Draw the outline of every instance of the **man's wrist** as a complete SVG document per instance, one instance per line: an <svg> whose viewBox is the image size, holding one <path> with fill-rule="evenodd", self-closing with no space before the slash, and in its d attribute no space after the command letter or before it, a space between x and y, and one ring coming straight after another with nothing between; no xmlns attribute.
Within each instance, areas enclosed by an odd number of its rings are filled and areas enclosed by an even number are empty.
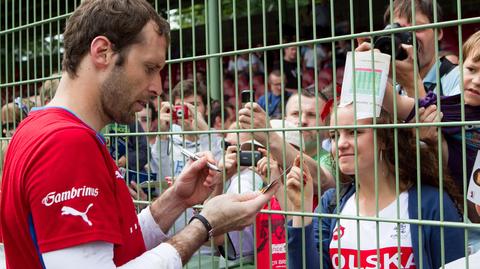
<svg viewBox="0 0 480 269"><path fill-rule="evenodd" d="M195 223L200 222L206 232L205 242L209 240L213 237L213 233L214 231L212 226L210 223L202 214L198 213L198 214L193 215L189 222L190 225L193 221Z"/></svg>
<svg viewBox="0 0 480 269"><path fill-rule="evenodd" d="M193 226L199 233L201 233L203 238L207 238L207 241L210 237L209 234L207 230L203 224L199 219L191 219L189 223L189 225Z"/></svg>
<svg viewBox="0 0 480 269"><path fill-rule="evenodd" d="M179 196L175 194L173 187L167 189L161 196L150 205L150 209L152 216L156 222L163 231L167 231L170 229L171 225L180 214L185 211L188 207L183 200ZM175 217L166 217L166 215Z"/></svg>
<svg viewBox="0 0 480 269"><path fill-rule="evenodd" d="M170 197L178 206L184 210L194 205L190 205L186 203L185 199L181 197L181 196L176 193L176 189L174 184L171 188L170 187L172 193L169 195L171 195Z"/></svg>

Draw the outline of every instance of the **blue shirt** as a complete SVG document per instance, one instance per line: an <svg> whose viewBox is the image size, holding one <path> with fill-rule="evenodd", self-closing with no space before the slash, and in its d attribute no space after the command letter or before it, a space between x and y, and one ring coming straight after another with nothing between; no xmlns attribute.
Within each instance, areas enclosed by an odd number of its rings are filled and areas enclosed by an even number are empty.
<svg viewBox="0 0 480 269"><path fill-rule="evenodd" d="M440 82L442 86L442 90L443 96L450 96L460 94L460 82L461 84L459 66L457 66L449 72L445 74L440 78ZM437 61L431 68L423 79L423 83L425 87L426 92L429 84L437 84L437 66L441 61ZM396 85L396 90L402 94L405 94L403 87L399 84ZM436 92L436 86L433 90Z"/></svg>
<svg viewBox="0 0 480 269"><path fill-rule="evenodd" d="M258 103L262 108L262 109L266 111L270 118L281 118L282 110L282 104L281 100L282 96L281 95L277 96L273 94L269 91L266 95L267 97L264 95L259 98ZM291 92L284 92L284 97L285 105L290 95L291 97ZM268 110L267 112L266 105L266 99L268 99Z"/></svg>
<svg viewBox="0 0 480 269"><path fill-rule="evenodd" d="M460 94L460 75L459 66L457 66L442 77L441 76L440 81L442 86L443 96L450 96ZM426 83L437 84L437 65L441 62L437 61L432 67L424 78L423 81L424 85L429 85Z"/></svg>

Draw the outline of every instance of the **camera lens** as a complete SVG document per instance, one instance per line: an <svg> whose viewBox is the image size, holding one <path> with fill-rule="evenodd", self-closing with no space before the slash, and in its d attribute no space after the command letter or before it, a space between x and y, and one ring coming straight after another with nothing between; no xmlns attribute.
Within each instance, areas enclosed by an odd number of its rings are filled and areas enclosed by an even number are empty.
<svg viewBox="0 0 480 269"><path fill-rule="evenodd" d="M413 34L410 32L399 32L401 33L396 33L392 36L394 37L393 44L394 47L392 47L392 38L391 40L392 35L390 34L379 36L374 39L374 48L379 49L382 53L389 54L397 60L405 60L408 56L407 52L402 48L401 44L406 44L413 45ZM386 26L385 30L393 29L401 27L399 23L394 23ZM393 55L393 48L395 48L395 55Z"/></svg>
<svg viewBox="0 0 480 269"><path fill-rule="evenodd" d="M388 54L395 58L397 60L403 60L407 58L408 56L407 52L402 48L400 40L395 36L394 40L395 54L396 55L393 55L393 51L391 37L390 35L388 36L380 36L375 40L374 44L374 48L378 49L383 53Z"/></svg>

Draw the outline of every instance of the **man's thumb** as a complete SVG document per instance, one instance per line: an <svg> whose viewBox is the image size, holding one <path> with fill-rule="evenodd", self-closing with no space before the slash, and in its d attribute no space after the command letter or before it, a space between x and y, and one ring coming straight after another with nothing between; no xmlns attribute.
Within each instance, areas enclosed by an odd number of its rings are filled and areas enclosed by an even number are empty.
<svg viewBox="0 0 480 269"><path fill-rule="evenodd" d="M199 159L192 162L189 167L187 171L190 173L194 173L201 170L205 168L207 164L207 157L204 156Z"/></svg>
<svg viewBox="0 0 480 269"><path fill-rule="evenodd" d="M258 196L253 199L247 201L247 206L252 208L256 210L254 211L259 211L266 203L270 201L274 194L280 186L281 185L277 183L279 182L275 182L273 186L263 193L259 192L256 192Z"/></svg>

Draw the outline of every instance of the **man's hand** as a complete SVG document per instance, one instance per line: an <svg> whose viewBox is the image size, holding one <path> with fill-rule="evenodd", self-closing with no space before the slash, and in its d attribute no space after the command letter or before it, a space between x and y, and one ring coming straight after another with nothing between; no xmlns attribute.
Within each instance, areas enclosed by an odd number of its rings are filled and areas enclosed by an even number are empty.
<svg viewBox="0 0 480 269"><path fill-rule="evenodd" d="M160 106L158 122L159 124L159 131L164 132L168 131L170 129L171 123L172 105L168 102L161 102ZM162 140L166 139L166 135L163 135L159 138Z"/></svg>
<svg viewBox="0 0 480 269"><path fill-rule="evenodd" d="M278 186L273 186L270 190L263 194L259 192L240 194L224 194L210 199L205 205L201 213L205 217L212 227L213 236L217 236L233 230L241 230L250 225L255 221L255 216L270 199ZM191 256L204 242L207 235L205 227L199 220L195 219L167 242L177 250L182 260L182 264L186 264Z"/></svg>
<svg viewBox="0 0 480 269"><path fill-rule="evenodd" d="M360 52L369 51L373 48L372 47L371 43L367 42L368 41L365 41L361 42L357 42L361 44L355 49L356 52Z"/></svg>
<svg viewBox="0 0 480 269"><path fill-rule="evenodd" d="M208 162L216 164L210 152L196 153L201 158L195 161L190 160L174 182L173 186L169 187L160 197L151 204L150 208L153 218L165 234L171 227L180 214L194 205L202 203L208 198L216 184L215 180L219 178L216 171L209 169L207 165Z"/></svg>
<svg viewBox="0 0 480 269"><path fill-rule="evenodd" d="M267 128L271 128L270 124L266 119L266 114L264 110L256 103L249 103L251 102L245 104L244 108L240 109L238 113L239 115L239 124L242 129L252 129ZM255 140L256 140L262 144L265 144L267 140L268 132L254 132L253 135Z"/></svg>
<svg viewBox="0 0 480 269"><path fill-rule="evenodd" d="M399 61L401 60L395 60L396 76L396 82L402 86L410 97L415 97L415 75L416 79L418 91L418 97L421 98L425 96L426 92L418 69L416 75L414 72L414 53L412 45L401 44L402 48L407 52L408 56L405 60ZM392 77L392 74L389 75Z"/></svg>
<svg viewBox="0 0 480 269"><path fill-rule="evenodd" d="M218 172L212 170L208 168L207 163L208 162L216 164L212 154L209 152L196 153L201 157L199 160L193 161L190 160L182 172L177 178L173 186L175 194L179 199L183 201L185 208L187 208L205 201L211 193L216 182Z"/></svg>
<svg viewBox="0 0 480 269"><path fill-rule="evenodd" d="M205 205L201 213L211 224L213 228L213 235L219 235L230 231L241 230L250 225L255 221L256 215L261 209L271 198L278 188L278 184L270 188L266 193L254 192L239 194L225 194L217 196L209 200Z"/></svg>
<svg viewBox="0 0 480 269"><path fill-rule="evenodd" d="M205 120L203 115L196 111L195 107L191 104L189 103L185 103L189 110L189 116L185 123L185 130L192 131L204 131L209 129L209 127Z"/></svg>

